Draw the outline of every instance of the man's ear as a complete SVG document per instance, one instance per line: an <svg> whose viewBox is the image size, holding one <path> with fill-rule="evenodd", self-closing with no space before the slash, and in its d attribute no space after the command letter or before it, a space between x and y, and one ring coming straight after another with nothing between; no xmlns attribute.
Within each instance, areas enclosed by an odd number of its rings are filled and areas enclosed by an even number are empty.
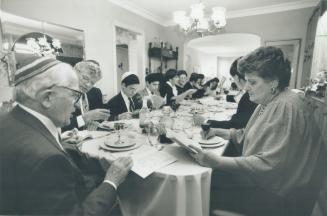
<svg viewBox="0 0 327 216"><path fill-rule="evenodd" d="M45 89L47 90L39 91L41 92L37 93L36 98L42 106L46 108L50 108L52 104L53 96L53 91L49 89Z"/></svg>

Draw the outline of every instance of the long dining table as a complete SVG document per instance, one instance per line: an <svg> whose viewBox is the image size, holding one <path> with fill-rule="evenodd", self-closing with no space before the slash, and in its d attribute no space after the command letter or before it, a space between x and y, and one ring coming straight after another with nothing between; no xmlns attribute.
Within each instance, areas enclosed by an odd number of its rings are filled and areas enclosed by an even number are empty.
<svg viewBox="0 0 327 216"><path fill-rule="evenodd" d="M175 142L171 144L159 144L164 147L159 150L169 154L176 158L175 162L160 168L145 178L143 178L132 172L128 176L122 185L119 186L118 195L121 211L123 216L191 216L208 216L209 214L211 176L212 172L211 168L201 166L193 160L188 151ZM176 113L170 113L174 122L172 130L192 142L198 142L201 138L200 132L201 128L193 124L193 116L194 110L208 119L227 120L235 113L236 105L223 101L217 102L209 99L201 104L197 101L184 101ZM103 150L100 146L107 137L103 137L86 142L82 146L85 153L101 158L116 158L121 155L132 155L152 147L139 127L139 119L124 120L128 127L124 132L125 135L134 134L133 139L138 143L143 144L137 149L122 153L117 153ZM149 118L153 121L160 120L162 113L160 109L149 114ZM227 145L227 140L224 145L217 148L207 149L213 151L218 155L222 155ZM103 163L104 168L108 168L109 163ZM151 158L155 164L156 158Z"/></svg>

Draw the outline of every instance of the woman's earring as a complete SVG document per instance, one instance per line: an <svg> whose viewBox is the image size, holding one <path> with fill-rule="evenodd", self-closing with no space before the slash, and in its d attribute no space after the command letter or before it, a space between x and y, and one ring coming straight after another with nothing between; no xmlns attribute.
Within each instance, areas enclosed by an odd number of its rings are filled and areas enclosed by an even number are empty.
<svg viewBox="0 0 327 216"><path fill-rule="evenodd" d="M276 87L272 87L271 89L271 93L274 94L276 93Z"/></svg>

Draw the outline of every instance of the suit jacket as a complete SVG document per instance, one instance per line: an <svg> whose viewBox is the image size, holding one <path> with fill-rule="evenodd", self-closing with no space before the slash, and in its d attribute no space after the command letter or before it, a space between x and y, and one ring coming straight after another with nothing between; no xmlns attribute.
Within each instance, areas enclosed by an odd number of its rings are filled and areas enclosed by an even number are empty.
<svg viewBox="0 0 327 216"><path fill-rule="evenodd" d="M116 196L116 191L110 184L102 183L90 193L86 189L82 175L79 169L67 153L60 148L56 140L39 120L18 106L9 113L1 117L0 134L0 173L1 177L0 192L0 214L36 214L43 215L47 214L76 215L106 215L115 202Z"/></svg>
<svg viewBox="0 0 327 216"><path fill-rule="evenodd" d="M244 128L252 115L257 105L258 104L253 103L249 98L249 94L247 92L245 93L244 93L240 100L238 104L237 111L232 117L229 121L222 121L208 120L208 124L209 122L213 128L224 128L226 129L233 128L237 129Z"/></svg>
<svg viewBox="0 0 327 216"><path fill-rule="evenodd" d="M88 102L89 104L89 110L104 108L103 100L102 97L102 93L100 89L95 87L94 87L86 93ZM62 128L62 131L72 130L74 128L78 128L77 117L81 115L81 109L76 107L75 112L72 113L72 116L70 120L71 123L68 125Z"/></svg>
<svg viewBox="0 0 327 216"><path fill-rule="evenodd" d="M109 109L110 111L110 115L109 120L112 121L117 119L119 114L120 114L124 113L128 111L127 107L123 98L121 92L109 100L107 104L105 104L105 108ZM133 101L135 106L135 109L139 109L142 107L142 103L140 107L139 107L138 103L132 98Z"/></svg>

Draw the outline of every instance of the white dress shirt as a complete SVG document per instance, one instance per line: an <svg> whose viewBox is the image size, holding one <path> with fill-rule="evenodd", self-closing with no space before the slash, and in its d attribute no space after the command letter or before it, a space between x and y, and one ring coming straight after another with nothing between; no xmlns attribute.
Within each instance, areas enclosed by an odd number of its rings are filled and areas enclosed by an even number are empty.
<svg viewBox="0 0 327 216"><path fill-rule="evenodd" d="M122 96L126 106L128 112L132 112L130 109L130 102L128 98L124 93L125 92L121 91Z"/></svg>

